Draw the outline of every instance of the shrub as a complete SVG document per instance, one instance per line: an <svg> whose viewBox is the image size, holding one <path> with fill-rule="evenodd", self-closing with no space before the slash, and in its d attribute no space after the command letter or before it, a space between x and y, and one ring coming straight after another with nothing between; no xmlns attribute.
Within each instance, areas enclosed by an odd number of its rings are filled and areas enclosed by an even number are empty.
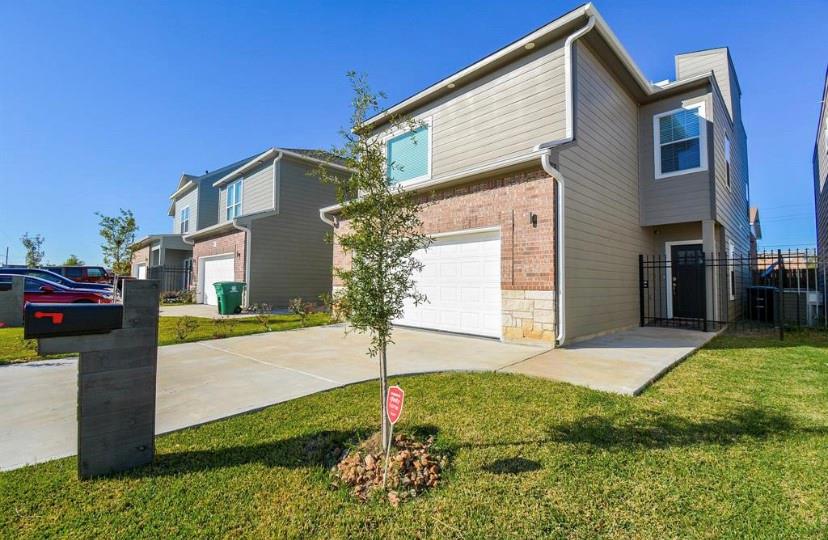
<svg viewBox="0 0 828 540"><path fill-rule="evenodd" d="M175 329L175 333L177 341L183 342L198 328L198 323L194 317L188 316L182 316L176 322Z"/></svg>
<svg viewBox="0 0 828 540"><path fill-rule="evenodd" d="M227 337L232 333L234 329L236 324L235 320L229 317L222 317L222 318L214 320L213 332L213 336L215 339L219 339Z"/></svg>
<svg viewBox="0 0 828 540"><path fill-rule="evenodd" d="M307 303L301 298L294 298L289 301L288 307L290 312L298 316L302 327L306 325L307 316L315 310L315 306L311 303Z"/></svg>
<svg viewBox="0 0 828 540"><path fill-rule="evenodd" d="M260 304L255 304L250 308L254 314L256 319L262 326L266 331L271 331L272 329L270 325L270 318L272 311L272 305L265 303L258 303Z"/></svg>
<svg viewBox="0 0 828 540"><path fill-rule="evenodd" d="M348 315L348 310L345 296L343 295L341 291L337 291L333 295L329 293L324 293L319 296L320 301L330 315L331 317L331 321L337 323L347 319Z"/></svg>

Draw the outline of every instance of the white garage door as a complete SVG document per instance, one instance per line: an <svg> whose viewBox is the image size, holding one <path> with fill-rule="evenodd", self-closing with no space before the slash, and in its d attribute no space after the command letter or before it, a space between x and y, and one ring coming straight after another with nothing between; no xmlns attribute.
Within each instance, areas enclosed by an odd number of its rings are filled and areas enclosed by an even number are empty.
<svg viewBox="0 0 828 540"><path fill-rule="evenodd" d="M142 279L142 280L147 278L147 268L146 264L141 264L137 266L137 276L136 274L137 279Z"/></svg>
<svg viewBox="0 0 828 540"><path fill-rule="evenodd" d="M419 251L417 256L424 264L423 270L415 276L418 291L426 295L429 300L415 307L411 301L406 302L404 317L394 322L403 325L501 338L501 244L499 231L466 233L437 238L426 250Z"/></svg>
<svg viewBox="0 0 828 540"><path fill-rule="evenodd" d="M235 281L234 276L234 258L232 254L227 256L205 259L204 262L201 283L203 295L203 303L210 305L217 305L217 297L213 284L217 282L226 281Z"/></svg>

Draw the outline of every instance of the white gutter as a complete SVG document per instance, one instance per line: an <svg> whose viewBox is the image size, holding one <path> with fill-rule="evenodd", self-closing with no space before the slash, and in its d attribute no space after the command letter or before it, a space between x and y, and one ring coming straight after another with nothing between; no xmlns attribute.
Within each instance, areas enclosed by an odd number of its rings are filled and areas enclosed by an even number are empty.
<svg viewBox="0 0 828 540"><path fill-rule="evenodd" d="M551 161L551 149L575 141L574 128L574 88L572 60L572 48L574 41L578 39L594 28L596 20L594 15L590 15L588 23L581 29L570 35L566 40L564 46L564 63L566 115L565 124L565 138L540 144L535 147L535 151L544 150L541 159L541 164L545 172L554 178L557 183L557 205L556 238L555 248L557 253L556 291L558 312L557 317L558 332L556 338L556 345L560 346L565 343L566 335L566 328L565 309L566 305L565 284L565 183L563 175ZM587 8L590 13L591 5Z"/></svg>

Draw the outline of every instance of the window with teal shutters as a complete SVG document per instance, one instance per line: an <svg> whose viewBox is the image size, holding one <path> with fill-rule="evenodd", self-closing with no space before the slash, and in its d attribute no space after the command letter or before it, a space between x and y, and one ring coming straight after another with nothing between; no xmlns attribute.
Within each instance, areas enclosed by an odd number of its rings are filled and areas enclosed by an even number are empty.
<svg viewBox="0 0 828 540"><path fill-rule="evenodd" d="M430 126L422 126L414 130L397 136L387 141L387 173L392 184L422 178L428 178L430 169L429 158L429 132Z"/></svg>

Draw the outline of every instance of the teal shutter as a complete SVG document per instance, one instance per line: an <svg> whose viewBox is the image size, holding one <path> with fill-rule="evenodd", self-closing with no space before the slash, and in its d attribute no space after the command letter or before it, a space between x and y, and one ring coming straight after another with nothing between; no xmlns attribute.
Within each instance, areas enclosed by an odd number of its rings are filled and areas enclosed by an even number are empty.
<svg viewBox="0 0 828 540"><path fill-rule="evenodd" d="M428 175L429 169L428 132L429 126L423 126L414 130L392 138L387 143L387 173L392 184Z"/></svg>

